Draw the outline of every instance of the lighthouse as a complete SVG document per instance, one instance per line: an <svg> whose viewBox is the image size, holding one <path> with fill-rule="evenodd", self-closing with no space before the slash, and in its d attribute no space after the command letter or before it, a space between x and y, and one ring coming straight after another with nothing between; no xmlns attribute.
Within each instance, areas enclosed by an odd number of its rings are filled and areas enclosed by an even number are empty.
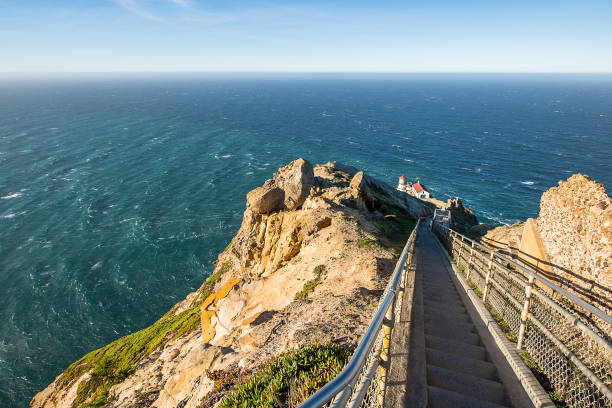
<svg viewBox="0 0 612 408"><path fill-rule="evenodd" d="M406 177L403 175L399 177L399 179L397 189L398 190L404 192L406 192L407 191L406 186Z"/></svg>

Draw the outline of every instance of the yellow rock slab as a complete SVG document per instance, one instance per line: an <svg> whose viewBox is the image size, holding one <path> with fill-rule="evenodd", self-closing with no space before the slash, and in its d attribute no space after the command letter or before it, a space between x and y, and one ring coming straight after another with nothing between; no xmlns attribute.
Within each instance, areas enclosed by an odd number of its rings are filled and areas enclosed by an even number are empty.
<svg viewBox="0 0 612 408"><path fill-rule="evenodd" d="M216 311L214 308L219 300L227 296L234 286L240 283L243 280L240 278L234 278L229 281L218 291L208 296L201 306L201 318L202 340L204 343L208 342L214 338L216 333L214 326L212 324L212 317L216 315ZM209 310L212 306L213 310Z"/></svg>

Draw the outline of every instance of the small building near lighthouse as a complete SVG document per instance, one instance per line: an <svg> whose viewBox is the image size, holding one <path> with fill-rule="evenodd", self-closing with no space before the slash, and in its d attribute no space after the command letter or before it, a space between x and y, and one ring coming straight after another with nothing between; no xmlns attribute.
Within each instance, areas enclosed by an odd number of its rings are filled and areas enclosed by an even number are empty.
<svg viewBox="0 0 612 408"><path fill-rule="evenodd" d="M418 198L430 198L431 196L430 192L426 189L424 185L422 185L419 181L411 186L412 194L413 195Z"/></svg>

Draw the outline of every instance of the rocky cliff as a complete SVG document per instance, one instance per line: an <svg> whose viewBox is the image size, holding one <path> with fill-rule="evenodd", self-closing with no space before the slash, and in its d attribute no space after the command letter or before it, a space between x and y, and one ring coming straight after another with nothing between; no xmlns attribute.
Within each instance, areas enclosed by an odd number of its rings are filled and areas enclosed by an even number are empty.
<svg viewBox="0 0 612 408"><path fill-rule="evenodd" d="M302 158L282 168L268 181L248 194L242 225L232 241L218 257L213 273L199 289L177 304L153 325L92 352L73 364L30 402L33 407L103 406L108 407L206 407L221 403L227 406L238 405L230 390L252 377L255 370L272 375L279 358L294 354L282 354L298 349L300 354L312 352L324 359L315 371L302 370L298 378L305 378L299 389L281 390L282 396L295 405L309 393L330 371L320 372L327 362L349 354L341 352L355 346L368 323L403 245L415 224L416 217L430 213L430 205L401 193L353 168L336 163L313 166ZM326 343L332 339L334 346L324 350L297 347Z"/></svg>
<svg viewBox="0 0 612 408"><path fill-rule="evenodd" d="M483 238L483 242L517 259L526 258L526 262L536 263L554 282L603 309L612 312L612 199L607 193L603 185L582 174L575 174L542 194L539 215L535 222L535 232L544 249L544 259L529 259L521 249L521 242L524 235L524 223L501 227L489 231Z"/></svg>

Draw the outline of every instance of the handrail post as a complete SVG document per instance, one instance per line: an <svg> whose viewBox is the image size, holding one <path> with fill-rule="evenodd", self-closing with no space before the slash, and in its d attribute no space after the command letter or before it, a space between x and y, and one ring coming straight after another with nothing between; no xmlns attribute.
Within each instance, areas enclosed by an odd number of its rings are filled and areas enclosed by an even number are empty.
<svg viewBox="0 0 612 408"><path fill-rule="evenodd" d="M529 312L530 301L532 293L535 277L533 273L529 277L528 284L525 289L525 293L526 297L521 315L521 323L519 331L518 339L517 344L517 349L522 349L524 340Z"/></svg>
<svg viewBox="0 0 612 408"><path fill-rule="evenodd" d="M387 310L383 324L383 338L381 350L379 358L379 379L377 399L377 406L382 407L383 405L386 385L388 365L389 365L389 355L391 332L393 321L393 316L394 302L391 302Z"/></svg>
<svg viewBox="0 0 612 408"><path fill-rule="evenodd" d="M485 302L486 304L486 300L489 290L491 284L493 260L494 253L495 252L491 251L488 265L488 269L485 282L485 286L482 300L484 304Z"/></svg>
<svg viewBox="0 0 612 408"><path fill-rule="evenodd" d="M461 240L459 243L459 249L457 259L457 260L458 265L461 260L461 257L464 244L464 237L465 236L461 235Z"/></svg>
<svg viewBox="0 0 612 408"><path fill-rule="evenodd" d="M474 241L472 241L471 244L470 253L467 270L466 277L467 280L469 280L470 273L471 273L473 258L474 245Z"/></svg>

